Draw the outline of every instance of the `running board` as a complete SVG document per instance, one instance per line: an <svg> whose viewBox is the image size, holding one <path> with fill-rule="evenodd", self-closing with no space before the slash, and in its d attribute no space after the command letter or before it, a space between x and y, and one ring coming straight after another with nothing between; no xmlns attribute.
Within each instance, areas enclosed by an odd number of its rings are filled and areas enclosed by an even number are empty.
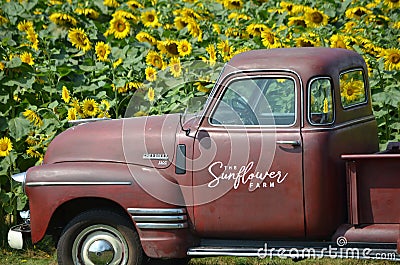
<svg viewBox="0 0 400 265"><path fill-rule="evenodd" d="M270 258L274 257L298 259L304 259L311 258L315 259L324 258L338 258L361 259L387 260L394 261L400 261L400 256L396 251L396 244L384 244L376 243L372 244L358 243L346 243L346 245L340 246L335 242L275 242L266 242L262 243L258 241L251 243L247 241L242 244L237 244L241 241L235 241L236 243L229 242L226 246L221 246L219 240L210 240L217 244L212 245L202 243L209 243L211 242L202 242L201 246L191 248L187 251L188 256L206 257L211 256L226 256L247 257Z"/></svg>

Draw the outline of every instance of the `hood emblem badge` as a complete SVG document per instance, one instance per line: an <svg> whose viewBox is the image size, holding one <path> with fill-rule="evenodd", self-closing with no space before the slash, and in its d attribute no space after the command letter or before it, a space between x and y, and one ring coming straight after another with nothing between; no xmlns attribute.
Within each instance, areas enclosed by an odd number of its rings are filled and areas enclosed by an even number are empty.
<svg viewBox="0 0 400 265"><path fill-rule="evenodd" d="M168 154L159 154L149 153L145 153L147 154L143 154L143 159L156 160L168 160Z"/></svg>

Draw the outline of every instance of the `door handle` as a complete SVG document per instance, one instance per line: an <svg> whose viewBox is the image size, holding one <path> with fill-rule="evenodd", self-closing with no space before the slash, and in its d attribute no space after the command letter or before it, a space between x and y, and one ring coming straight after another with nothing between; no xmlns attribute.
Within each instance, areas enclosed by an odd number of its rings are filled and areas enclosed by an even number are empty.
<svg viewBox="0 0 400 265"><path fill-rule="evenodd" d="M279 140L275 142L278 144L287 145L291 145L295 147L296 146L300 146L301 144L302 143L298 140Z"/></svg>

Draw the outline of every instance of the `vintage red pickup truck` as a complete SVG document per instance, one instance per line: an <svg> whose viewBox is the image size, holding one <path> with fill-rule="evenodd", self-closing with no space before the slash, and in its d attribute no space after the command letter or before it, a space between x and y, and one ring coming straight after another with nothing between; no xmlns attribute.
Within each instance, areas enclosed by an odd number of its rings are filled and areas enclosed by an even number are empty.
<svg viewBox="0 0 400 265"><path fill-rule="evenodd" d="M227 255L238 256L306 258L331 257L400 260L400 144L390 143L386 151L379 152L376 123L372 110L367 67L362 57L353 51L327 48L287 48L250 51L234 56L224 67L202 110L189 118L177 114L98 121L73 126L57 136L49 146L42 165L31 168L13 177L23 185L29 199L30 221L9 230L9 244L20 249L23 244L23 233L28 231L34 244L47 234L53 235L57 243L58 260L59 264L141 264L149 258L186 261L191 257Z"/></svg>

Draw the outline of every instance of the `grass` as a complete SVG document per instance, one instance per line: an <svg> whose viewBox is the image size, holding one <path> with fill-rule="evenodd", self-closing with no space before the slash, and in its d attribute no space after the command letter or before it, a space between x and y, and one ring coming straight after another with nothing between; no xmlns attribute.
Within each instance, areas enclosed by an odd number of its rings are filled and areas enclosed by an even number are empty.
<svg viewBox="0 0 400 265"><path fill-rule="evenodd" d="M245 258L223 257L219 257L217 258L196 258L191 260L190 265L307 265L360 265L376 264L379 265L393 265L399 263L387 261L355 260L330 259L328 258L311 260L313 259L300 260L296 262L290 259L281 259L277 258L271 259ZM33 249L18 251L12 251L4 249L0 251L0 265L16 265L20 264L29 265L57 265L56 256L54 251L45 251L38 249Z"/></svg>

